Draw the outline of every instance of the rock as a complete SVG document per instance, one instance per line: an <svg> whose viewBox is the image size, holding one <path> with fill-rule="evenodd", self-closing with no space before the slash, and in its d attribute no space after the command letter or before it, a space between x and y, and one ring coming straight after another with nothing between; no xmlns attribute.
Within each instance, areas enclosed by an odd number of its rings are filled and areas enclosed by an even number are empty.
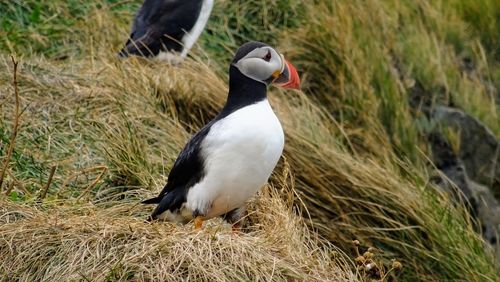
<svg viewBox="0 0 500 282"><path fill-rule="evenodd" d="M440 171L440 175L432 179L435 184L443 191L449 194L458 201L461 197L455 187L457 187L465 198L467 204L473 217L478 220L478 224L477 228L481 233L486 242L488 242L494 250L496 259L500 262L500 244L499 240L500 230L500 207L492 192L485 186L475 182L469 178L467 169L458 155L454 153L450 145L441 134L436 131L427 136L432 150L434 162L436 166Z"/></svg>
<svg viewBox="0 0 500 282"><path fill-rule="evenodd" d="M488 188L471 180L468 185L472 192L472 199L474 199L474 209L476 212L476 216L481 227L482 235L486 242L490 243L494 253L496 264L500 266L500 244L499 240L500 230L500 207L494 196Z"/></svg>
<svg viewBox="0 0 500 282"><path fill-rule="evenodd" d="M474 199L473 207L476 212L477 216L481 221L481 224L483 236L490 244L494 245L498 245L498 241L500 229L500 207L491 192L488 188L473 181L469 181L468 185L471 190L472 194L472 199Z"/></svg>
<svg viewBox="0 0 500 282"><path fill-rule="evenodd" d="M460 146L458 156L465 166L468 176L473 180L490 188L498 198L500 195L500 143L492 132L478 120L460 110L444 106L440 106L433 109L431 117L439 124L449 126L456 130L460 133Z"/></svg>
<svg viewBox="0 0 500 282"><path fill-rule="evenodd" d="M454 185L459 188L466 198L469 199L472 197L472 192L468 186L469 180L464 165L453 151L447 140L439 132L434 132L427 136L432 149L433 161L436 166L446 177L438 176L433 179L434 183L445 192L450 193L454 196Z"/></svg>

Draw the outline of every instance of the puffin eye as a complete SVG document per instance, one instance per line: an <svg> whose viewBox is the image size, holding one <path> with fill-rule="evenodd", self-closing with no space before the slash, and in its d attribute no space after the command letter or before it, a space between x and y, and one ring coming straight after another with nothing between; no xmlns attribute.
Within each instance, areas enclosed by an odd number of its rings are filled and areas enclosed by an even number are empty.
<svg viewBox="0 0 500 282"><path fill-rule="evenodd" d="M268 50L268 52L264 58L262 59L265 60L267 62L269 62L272 57L270 50Z"/></svg>

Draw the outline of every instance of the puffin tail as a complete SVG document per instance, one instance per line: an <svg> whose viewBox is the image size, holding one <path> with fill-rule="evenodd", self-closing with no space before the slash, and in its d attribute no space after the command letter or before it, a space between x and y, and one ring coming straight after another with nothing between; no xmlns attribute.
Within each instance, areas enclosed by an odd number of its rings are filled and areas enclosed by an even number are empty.
<svg viewBox="0 0 500 282"><path fill-rule="evenodd" d="M161 198L159 197L153 197L155 198L148 199L141 202L141 204L156 204L160 203Z"/></svg>

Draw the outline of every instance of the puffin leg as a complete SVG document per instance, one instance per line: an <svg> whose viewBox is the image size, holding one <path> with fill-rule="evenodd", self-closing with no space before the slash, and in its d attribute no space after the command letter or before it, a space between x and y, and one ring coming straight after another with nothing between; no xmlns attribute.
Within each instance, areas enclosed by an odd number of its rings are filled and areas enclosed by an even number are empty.
<svg viewBox="0 0 500 282"><path fill-rule="evenodd" d="M232 225L232 233L236 235L237 234L241 232L241 222L239 221L233 224Z"/></svg>
<svg viewBox="0 0 500 282"><path fill-rule="evenodd" d="M246 215L246 208L247 207L243 206L242 207L236 208L221 216L223 219L232 225L232 230L233 234L236 234L241 232L241 230L243 219Z"/></svg>
<svg viewBox="0 0 500 282"><path fill-rule="evenodd" d="M203 222L204 220L202 216L196 216L194 220L195 231L196 230L201 230L203 225Z"/></svg>

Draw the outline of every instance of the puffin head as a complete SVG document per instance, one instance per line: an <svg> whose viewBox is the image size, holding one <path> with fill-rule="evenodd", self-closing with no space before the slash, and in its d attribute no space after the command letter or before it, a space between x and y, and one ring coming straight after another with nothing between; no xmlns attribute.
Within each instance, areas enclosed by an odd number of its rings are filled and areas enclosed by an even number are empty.
<svg viewBox="0 0 500 282"><path fill-rule="evenodd" d="M243 75L254 80L265 84L266 85L275 84L280 87L294 89L300 89L300 79L297 71L292 64L285 60L284 56L268 45L260 42L252 41L244 44L239 48L235 55L231 64L231 68L235 68Z"/></svg>

